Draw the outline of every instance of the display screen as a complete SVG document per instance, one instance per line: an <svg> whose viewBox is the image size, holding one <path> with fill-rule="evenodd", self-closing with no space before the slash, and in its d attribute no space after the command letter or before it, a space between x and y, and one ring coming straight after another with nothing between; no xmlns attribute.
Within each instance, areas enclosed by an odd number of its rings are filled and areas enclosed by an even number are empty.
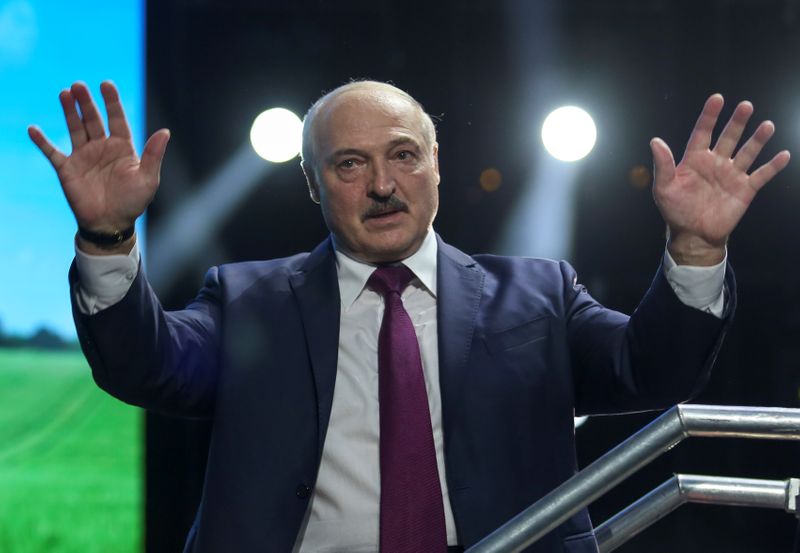
<svg viewBox="0 0 800 553"><path fill-rule="evenodd" d="M99 83L109 78L118 85L139 151L144 141L144 3L140 0L62 2L54 0L0 0L0 173L0 443L0 552L133 552L142 550L143 490L142 411L115 400L97 388L77 343L72 320L67 275L74 253L76 223L63 196L54 170L27 137L26 126L36 123L66 155L72 150L58 99L59 92L78 80L88 83L96 100L100 100Z"/></svg>

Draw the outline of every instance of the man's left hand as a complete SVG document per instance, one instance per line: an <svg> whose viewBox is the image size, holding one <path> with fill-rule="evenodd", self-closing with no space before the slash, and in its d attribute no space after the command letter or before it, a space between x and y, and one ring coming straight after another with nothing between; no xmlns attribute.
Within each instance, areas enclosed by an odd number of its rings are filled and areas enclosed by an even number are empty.
<svg viewBox="0 0 800 553"><path fill-rule="evenodd" d="M717 93L708 98L692 132L682 160L676 167L671 150L663 140L655 137L650 143L654 161L654 183L653 192L656 203L669 229L668 251L678 264L708 266L719 263L724 259L727 239L744 214L757 192L789 163L790 155L786 149L748 175L749 169L776 129L771 121L763 121L745 144L734 153L753 110L752 103L744 101L739 104L712 149L712 133L724 103L723 97Z"/></svg>

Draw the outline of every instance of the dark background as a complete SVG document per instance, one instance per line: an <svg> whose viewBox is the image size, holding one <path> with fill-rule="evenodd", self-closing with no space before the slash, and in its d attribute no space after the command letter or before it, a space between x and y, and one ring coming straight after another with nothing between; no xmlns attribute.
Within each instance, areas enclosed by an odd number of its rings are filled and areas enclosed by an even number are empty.
<svg viewBox="0 0 800 553"><path fill-rule="evenodd" d="M571 261L594 296L610 307L631 312L647 287L663 252L664 228L647 186L636 185L629 176L633 167L651 165L648 142L655 134L667 140L678 158L703 101L711 92L723 92L730 107L745 97L756 105L756 118L775 120L778 130L761 161L786 147L796 155L789 168L761 192L731 239L729 254L739 285L739 311L707 389L695 403L797 407L800 376L800 293L795 283L800 230L798 190L800 143L800 3L796 0L670 1L666 0L442 2L152 0L147 7L147 91L149 132L168 126L173 134L163 169L161 189L148 215L152 228L195 191L246 142L253 118L267 107L284 106L301 115L318 96L356 76L390 81L409 91L440 121L441 208L434 227L448 242L469 253L496 251L509 214L535 168L534 140L546 112L530 113L531 98L540 98L542 107L576 102L595 116L599 143L581 164ZM298 161L276 166L214 233L213 239L160 295L166 307L178 308L193 297L209 264L281 256L312 249L326 234L317 206L309 200ZM179 551L199 500L208 430L204 424L149 416L147 427L147 548L149 552ZM618 551L747 552L790 551L797 521L783 512L731 507L686 505L639 536ZM596 524L678 472L781 479L800 475L800 452L794 443L690 439L590 506ZM576 432L582 467L654 418L653 413L590 420ZM488 193L479 186L479 174L492 166L504 176L500 188Z"/></svg>

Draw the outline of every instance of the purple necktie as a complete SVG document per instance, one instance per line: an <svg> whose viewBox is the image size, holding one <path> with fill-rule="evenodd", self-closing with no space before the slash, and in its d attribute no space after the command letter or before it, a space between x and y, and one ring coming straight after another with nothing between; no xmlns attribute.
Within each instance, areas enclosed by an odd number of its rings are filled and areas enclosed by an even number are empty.
<svg viewBox="0 0 800 553"><path fill-rule="evenodd" d="M437 553L447 551L445 518L429 409L418 343L413 324L402 303L401 294L413 277L413 273L404 265L377 268L367 282L371 288L383 295L385 307L378 343L379 372L381 497L380 504L380 553Z"/></svg>

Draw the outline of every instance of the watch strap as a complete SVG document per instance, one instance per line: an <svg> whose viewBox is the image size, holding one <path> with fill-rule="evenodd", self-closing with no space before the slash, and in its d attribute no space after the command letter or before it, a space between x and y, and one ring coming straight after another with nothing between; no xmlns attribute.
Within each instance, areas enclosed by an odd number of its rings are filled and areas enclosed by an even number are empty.
<svg viewBox="0 0 800 553"><path fill-rule="evenodd" d="M130 238L134 233L136 227L132 226L123 230L118 230L111 233L102 233L89 230L79 226L78 229L78 235L84 240L92 244L101 248L112 248L120 244Z"/></svg>

